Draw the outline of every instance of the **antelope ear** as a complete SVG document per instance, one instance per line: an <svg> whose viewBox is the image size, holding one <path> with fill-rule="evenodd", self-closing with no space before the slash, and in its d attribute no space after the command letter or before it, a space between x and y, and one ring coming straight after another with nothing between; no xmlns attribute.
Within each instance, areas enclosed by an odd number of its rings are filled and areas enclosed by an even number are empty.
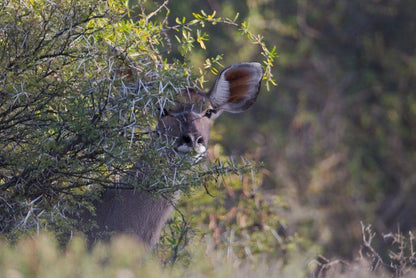
<svg viewBox="0 0 416 278"><path fill-rule="evenodd" d="M260 90L260 86L263 75L263 71L261 65L258 63L253 62L251 63L241 63L235 64L223 70L210 91L209 97L212 107L219 112L225 111L233 113L238 113L247 110L255 102Z"/></svg>

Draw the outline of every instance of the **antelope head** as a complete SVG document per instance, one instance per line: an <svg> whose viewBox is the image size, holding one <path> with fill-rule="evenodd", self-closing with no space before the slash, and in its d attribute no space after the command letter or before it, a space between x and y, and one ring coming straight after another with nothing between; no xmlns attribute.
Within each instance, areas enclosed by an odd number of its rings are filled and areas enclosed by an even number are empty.
<svg viewBox="0 0 416 278"><path fill-rule="evenodd" d="M238 113L247 110L256 100L259 93L263 72L261 64L252 62L254 63L241 63L235 64L223 70L208 93L203 93L192 89L188 89L184 91L175 105L171 110L164 112L157 126L157 131L169 138L174 140L175 148L177 152L195 154L200 157L204 155L207 149L210 130L213 121L223 112Z"/></svg>

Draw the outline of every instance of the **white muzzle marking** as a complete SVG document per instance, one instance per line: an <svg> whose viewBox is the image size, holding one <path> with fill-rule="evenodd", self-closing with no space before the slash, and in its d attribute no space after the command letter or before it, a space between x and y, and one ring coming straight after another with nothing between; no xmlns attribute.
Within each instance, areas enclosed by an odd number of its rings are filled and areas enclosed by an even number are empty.
<svg viewBox="0 0 416 278"><path fill-rule="evenodd" d="M191 147L185 144L183 144L177 148L178 151L182 153L189 153L193 151L195 151L198 155L202 154L206 152L206 147L204 145L200 144L198 144L193 147Z"/></svg>
<svg viewBox="0 0 416 278"><path fill-rule="evenodd" d="M197 154L202 154L206 152L206 147L204 145L200 144L199 144L195 146L194 145L194 149Z"/></svg>
<svg viewBox="0 0 416 278"><path fill-rule="evenodd" d="M182 153L187 153L191 152L192 148L187 145L184 144L178 147L178 151Z"/></svg>

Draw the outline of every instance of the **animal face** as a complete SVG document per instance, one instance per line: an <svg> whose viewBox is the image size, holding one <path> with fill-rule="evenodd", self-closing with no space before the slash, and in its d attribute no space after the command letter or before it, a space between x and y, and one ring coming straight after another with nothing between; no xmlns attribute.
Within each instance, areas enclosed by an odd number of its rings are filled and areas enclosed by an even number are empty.
<svg viewBox="0 0 416 278"><path fill-rule="evenodd" d="M198 155L202 155L206 152L208 143L210 130L213 121L224 111L232 113L237 113L245 111L255 102L260 89L260 84L263 74L261 65L257 63L239 63L226 68L219 76L214 85L208 93L203 93L192 89L188 89L181 93L174 108L164 112L157 126L157 131L165 136L169 139L174 141L175 148L178 152L185 153L190 153L194 152Z"/></svg>

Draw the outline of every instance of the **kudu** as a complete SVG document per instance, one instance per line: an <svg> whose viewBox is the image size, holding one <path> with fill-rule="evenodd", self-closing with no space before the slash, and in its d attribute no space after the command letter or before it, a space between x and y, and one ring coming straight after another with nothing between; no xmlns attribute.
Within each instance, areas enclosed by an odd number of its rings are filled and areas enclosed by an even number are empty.
<svg viewBox="0 0 416 278"><path fill-rule="evenodd" d="M206 152L210 129L213 121L224 111L234 113L244 112L255 102L260 90L260 85L263 73L260 63L239 63L226 68L219 76L209 93L203 93L192 90L186 90L183 97L184 101L180 100L172 110L165 113L159 120L156 131L162 135L175 139L176 152L202 155ZM120 233L126 233L134 235L150 249L154 246L166 221L173 210L173 206L179 195L179 191L168 198L156 198L144 191L136 190L128 190L106 189L100 200L95 205L95 220L98 227L89 234L89 238L95 240L101 232Z"/></svg>

